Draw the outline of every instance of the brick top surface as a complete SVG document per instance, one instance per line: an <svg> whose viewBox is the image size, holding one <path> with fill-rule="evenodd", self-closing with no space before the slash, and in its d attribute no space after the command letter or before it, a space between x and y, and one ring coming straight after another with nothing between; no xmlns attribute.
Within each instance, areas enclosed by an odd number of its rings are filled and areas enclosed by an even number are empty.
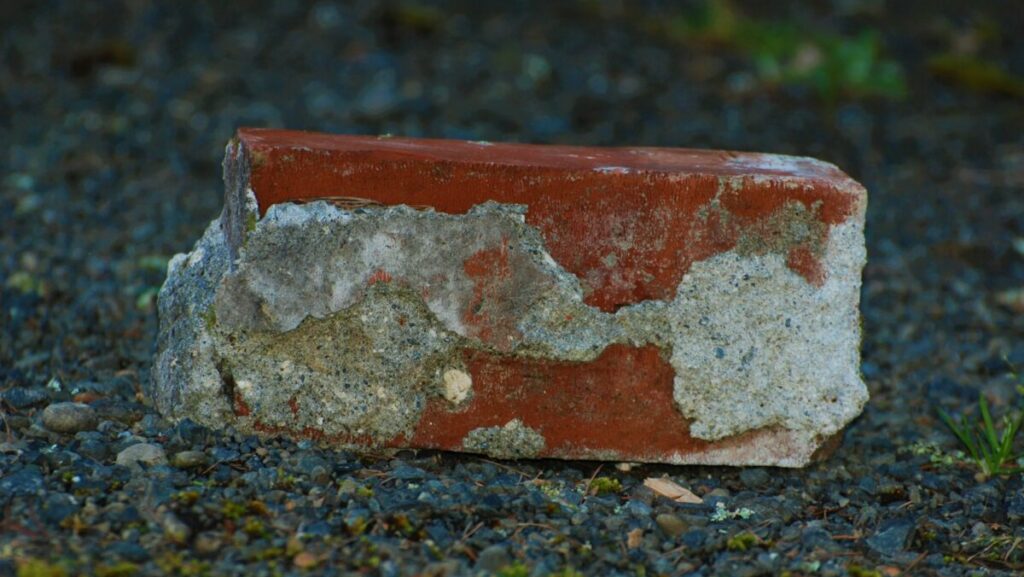
<svg viewBox="0 0 1024 577"><path fill-rule="evenodd" d="M663 148L604 148L342 135L250 128L241 129L225 163L227 179L254 193L261 215L277 203L310 201L323 198L388 205L405 204L459 215L486 201L527 206L526 222L539 230L553 259L582 280L587 303L608 311L645 299L671 299L680 280L692 264L739 246L748 251L782 252L791 268L816 285L825 280L820 258L831 227L862 211L866 194L861 186L831 164L808 158L753 153ZM802 214L804 220L794 228L786 228L792 214Z"/></svg>
<svg viewBox="0 0 1024 577"><path fill-rule="evenodd" d="M848 180L847 176L832 164L806 157L730 151L656 147L596 147L489 142L379 136L337 135L301 131L255 128L243 128L238 130L238 139L254 150L278 150L319 151L372 156L374 160L385 161L419 160L464 163L595 171L611 173L630 171L676 173L693 173L718 176L736 176L754 173L812 179Z"/></svg>

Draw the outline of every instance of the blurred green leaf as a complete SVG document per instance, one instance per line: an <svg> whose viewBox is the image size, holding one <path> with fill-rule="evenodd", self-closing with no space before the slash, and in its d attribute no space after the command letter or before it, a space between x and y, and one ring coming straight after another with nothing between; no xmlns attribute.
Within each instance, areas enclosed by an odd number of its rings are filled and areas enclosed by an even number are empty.
<svg viewBox="0 0 1024 577"><path fill-rule="evenodd" d="M1024 78L1010 73L992 63L973 56L950 54L934 56L928 62L928 69L936 77L957 86L977 92L1000 94L1013 97L1024 98Z"/></svg>
<svg viewBox="0 0 1024 577"><path fill-rule="evenodd" d="M842 97L902 99L906 96L907 88L902 67L897 61L885 58L881 38L876 31L866 30L855 36L849 37L817 30L810 31L791 22L776 22L747 18L738 12L728 0L706 0L690 13L680 13L668 18L649 19L646 26L648 30L676 43L720 45L749 57L762 83L811 86L822 98L832 101Z"/></svg>

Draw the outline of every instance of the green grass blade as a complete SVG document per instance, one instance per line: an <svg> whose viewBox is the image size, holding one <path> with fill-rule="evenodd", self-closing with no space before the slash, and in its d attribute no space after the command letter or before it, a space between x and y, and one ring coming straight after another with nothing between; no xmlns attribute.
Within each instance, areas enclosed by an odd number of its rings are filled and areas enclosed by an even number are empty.
<svg viewBox="0 0 1024 577"><path fill-rule="evenodd" d="M962 430L948 413L939 407L938 412L941 419L946 425L963 444L971 451L971 443L967 435L966 431ZM972 457L973 455L973 449L972 452Z"/></svg>
<svg viewBox="0 0 1024 577"><path fill-rule="evenodd" d="M982 457L981 450L983 446L979 438L976 437L966 416L962 414L961 419L961 427L960 427L964 434L965 443L973 459L978 463Z"/></svg>
<svg viewBox="0 0 1024 577"><path fill-rule="evenodd" d="M940 408L938 410L940 417L947 426L967 449L971 457L975 462L980 464L980 459L978 447L974 441L970 426L967 420L966 416L961 416L961 421L959 426L947 412Z"/></svg>
<svg viewBox="0 0 1024 577"><path fill-rule="evenodd" d="M993 450L984 443L980 443L979 446L982 453L982 460L984 464L983 468L986 474L991 474L991 472L999 468L1000 463L993 452Z"/></svg>
<svg viewBox="0 0 1024 577"><path fill-rule="evenodd" d="M1024 411L1021 411L1017 416L1016 420L1007 419L1008 426L1004 432L1004 442L1005 448L1004 452L1007 460L1013 460L1012 455L1013 443L1022 426L1024 423Z"/></svg>
<svg viewBox="0 0 1024 577"><path fill-rule="evenodd" d="M1003 431L1000 440L1000 456L1003 461L1007 460L1010 456L1012 451L1012 445L1014 438L1016 435L1016 423L1008 416L1004 416L1003 423Z"/></svg>
<svg viewBox="0 0 1024 577"><path fill-rule="evenodd" d="M984 395L979 395L979 405L983 421L983 432L991 450L998 450L1000 444L994 424L992 420L987 401Z"/></svg>

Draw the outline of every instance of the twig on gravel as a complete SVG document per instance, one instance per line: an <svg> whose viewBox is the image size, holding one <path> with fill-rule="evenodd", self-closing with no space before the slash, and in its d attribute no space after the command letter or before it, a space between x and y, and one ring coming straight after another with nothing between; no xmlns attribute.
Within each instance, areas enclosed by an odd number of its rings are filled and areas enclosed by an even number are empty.
<svg viewBox="0 0 1024 577"><path fill-rule="evenodd" d="M1020 544L1022 539L1020 538L1015 538L1010 548L1004 556L1002 561L1009 563L1010 556L1013 552Z"/></svg>
<svg viewBox="0 0 1024 577"><path fill-rule="evenodd" d="M529 478L532 476L521 470L499 462L494 461L487 459L480 459L481 461L489 463L496 466L518 474L524 478ZM537 475L538 478L541 475Z"/></svg>
<svg viewBox="0 0 1024 577"><path fill-rule="evenodd" d="M200 473L201 476L205 476L212 472L215 468L221 464L228 462L228 460L220 460L215 462L210 465Z"/></svg>
<svg viewBox="0 0 1024 577"><path fill-rule="evenodd" d="M980 551L968 557L966 560L967 563L973 563L976 558L982 555L994 547L994 543L992 543Z"/></svg>
<svg viewBox="0 0 1024 577"><path fill-rule="evenodd" d="M556 531L555 527L549 524L545 523L523 522L516 524L516 529L509 538L512 539L518 536L524 529L532 527L537 528L545 529L549 531Z"/></svg>
<svg viewBox="0 0 1024 577"><path fill-rule="evenodd" d="M7 416L6 411L0 409L0 418L3 422L6 435L6 442L13 442L14 438L10 426L6 417Z"/></svg>
<svg viewBox="0 0 1024 577"><path fill-rule="evenodd" d="M915 567L927 556L927 552L922 552L904 569L904 573L905 572L909 574L911 570Z"/></svg>
<svg viewBox="0 0 1024 577"><path fill-rule="evenodd" d="M687 549L687 545L681 545L662 554L662 557L667 557L674 556L675 558L672 562L674 564L679 561L679 557L685 554Z"/></svg>
<svg viewBox="0 0 1024 577"><path fill-rule="evenodd" d="M460 542L468 539L481 528L485 524L481 521L470 527L467 523L467 526L459 540Z"/></svg>
<svg viewBox="0 0 1024 577"><path fill-rule="evenodd" d="M390 473L384 471L372 469L361 469L352 473L361 479L366 479L376 477L389 477Z"/></svg>
<svg viewBox="0 0 1024 577"><path fill-rule="evenodd" d="M584 494L589 494L590 488L594 481L597 477L601 470L604 464L600 464L595 470L589 479L584 489Z"/></svg>

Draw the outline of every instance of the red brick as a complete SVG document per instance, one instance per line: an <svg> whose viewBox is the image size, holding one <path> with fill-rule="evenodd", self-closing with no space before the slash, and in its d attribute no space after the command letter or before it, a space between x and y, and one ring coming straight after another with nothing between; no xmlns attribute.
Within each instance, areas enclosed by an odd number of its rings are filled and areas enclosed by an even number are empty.
<svg viewBox="0 0 1024 577"><path fill-rule="evenodd" d="M525 223L539 232L548 255L582 283L584 304L608 313L648 301L670 302L694 265L724 254L775 255L813 291L827 285L830 269L824 259L835 226L853 221L861 246L865 192L835 166L810 159L748 153L658 148L592 148L319 134L242 128L225 161L226 201L224 224L233 260L237 258L249 225L240 216L250 190L263 217L273 205L328 199L344 207L406 205L460 215L487 201L526 206ZM462 350L461 362L472 379L472 396L460 405L437 395L429 397L414 427L388 439L312 426L302 400L290 396L283 409L259 407L231 386L231 408L240 428L267 434L283 434L342 445L474 450L467 441L475 432L517 423L543 435L544 445L533 457L693 463L803 465L837 428L819 436L778 424L756 427L723 437L693 436L691 420L681 414L674 386L679 365L664 344L610 342L593 360L576 361L517 353L524 336L519 331L523 295L543 279L523 275L525 257L504 239L465 258L458 271L472 282L472 295L457 305L466 336L482 344ZM428 298L431 287L400 271L375 266L364 273L365 285L393 284L410 288ZM836 306L856 315L858 278L850 277ZM858 390L850 402L858 413L867 395ZM848 348L841 350L845 363L860 354ZM820 354L835 355L827 342ZM864 388L857 375L849 385ZM815 363L814 356L794 362Z"/></svg>

